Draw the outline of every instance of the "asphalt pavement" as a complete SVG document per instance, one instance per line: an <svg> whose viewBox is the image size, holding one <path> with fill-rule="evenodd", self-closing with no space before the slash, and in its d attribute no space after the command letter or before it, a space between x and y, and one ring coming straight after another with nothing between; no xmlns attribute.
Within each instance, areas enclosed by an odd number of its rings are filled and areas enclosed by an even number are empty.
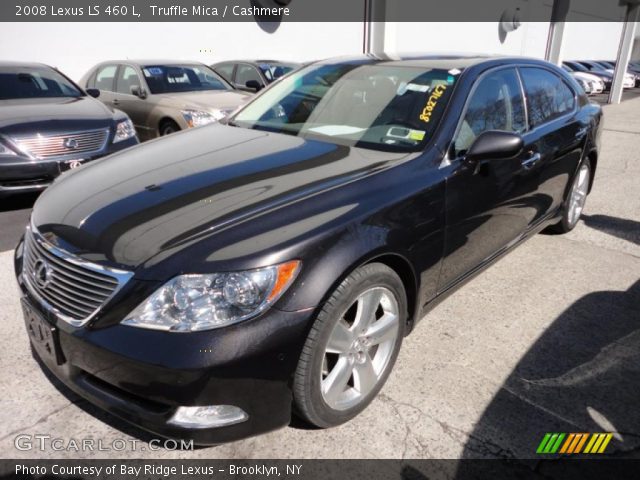
<svg viewBox="0 0 640 480"><path fill-rule="evenodd" d="M405 341L396 367L383 391L367 410L348 424L328 430L309 429L297 422L278 431L234 443L191 451L151 450L147 434L108 415L49 380L31 356L20 312L18 290L13 277L11 252L28 218L31 198L17 201L13 207L0 199L0 326L0 381L4 387L0 402L0 456L6 458L387 458L536 458L535 451L545 432L615 432L607 453L614 456L635 456L640 449L640 412L637 408L640 377L640 97L606 108L602 148L594 188L579 226L567 236L537 235L458 291L429 314ZM16 449L17 436L38 434L63 439L62 450ZM68 441L88 438L111 447L120 440L141 440L123 450L79 451L68 448Z"/></svg>

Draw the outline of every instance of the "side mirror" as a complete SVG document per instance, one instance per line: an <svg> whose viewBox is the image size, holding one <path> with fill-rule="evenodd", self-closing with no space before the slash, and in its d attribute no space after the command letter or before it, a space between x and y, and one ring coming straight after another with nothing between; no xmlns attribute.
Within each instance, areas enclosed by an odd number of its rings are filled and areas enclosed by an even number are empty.
<svg viewBox="0 0 640 480"><path fill-rule="evenodd" d="M249 89L255 90L257 92L263 88L263 84L262 86L257 80L248 80L245 84L245 86Z"/></svg>
<svg viewBox="0 0 640 480"><path fill-rule="evenodd" d="M100 95L100 90L95 88L88 88L85 90L88 95L94 98L98 98Z"/></svg>
<svg viewBox="0 0 640 480"><path fill-rule="evenodd" d="M524 142L522 137L517 133L502 131L493 130L487 131L480 134L469 148L465 156L465 161L475 163L484 160L494 160L507 159L515 157L521 153L524 147Z"/></svg>
<svg viewBox="0 0 640 480"><path fill-rule="evenodd" d="M146 91L139 86L138 85L134 85L130 87L130 90L131 94L136 96L141 99L146 99L147 97Z"/></svg>

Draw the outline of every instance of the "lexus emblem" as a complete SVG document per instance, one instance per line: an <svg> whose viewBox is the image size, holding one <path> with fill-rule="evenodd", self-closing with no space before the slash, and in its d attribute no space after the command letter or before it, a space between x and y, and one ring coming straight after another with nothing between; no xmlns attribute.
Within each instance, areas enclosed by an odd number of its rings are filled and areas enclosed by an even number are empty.
<svg viewBox="0 0 640 480"><path fill-rule="evenodd" d="M80 160L71 160L67 162L69 169L74 169L79 167L82 165L82 161Z"/></svg>
<svg viewBox="0 0 640 480"><path fill-rule="evenodd" d="M44 289L48 286L52 279L53 272L49 264L42 260L37 260L33 268L32 276L36 284L40 289Z"/></svg>
<svg viewBox="0 0 640 480"><path fill-rule="evenodd" d="M64 147L70 150L74 150L78 148L78 140L77 140L73 138L66 138L63 143Z"/></svg>

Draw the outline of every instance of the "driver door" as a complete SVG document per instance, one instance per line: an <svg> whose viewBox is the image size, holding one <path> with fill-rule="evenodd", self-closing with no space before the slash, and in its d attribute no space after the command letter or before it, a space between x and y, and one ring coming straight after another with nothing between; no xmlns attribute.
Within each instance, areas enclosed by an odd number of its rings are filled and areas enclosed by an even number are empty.
<svg viewBox="0 0 640 480"><path fill-rule="evenodd" d="M487 160L475 164L465 161L464 155L477 137L486 130L499 130L523 134L526 130L526 116L520 79L515 68L501 68L487 73L480 77L472 91L450 151L451 164L447 182L446 203L446 225L445 253L439 283L439 293L446 290L520 238L534 220L539 209L538 189L539 175L536 163L538 156L526 142L521 156L505 160Z"/></svg>

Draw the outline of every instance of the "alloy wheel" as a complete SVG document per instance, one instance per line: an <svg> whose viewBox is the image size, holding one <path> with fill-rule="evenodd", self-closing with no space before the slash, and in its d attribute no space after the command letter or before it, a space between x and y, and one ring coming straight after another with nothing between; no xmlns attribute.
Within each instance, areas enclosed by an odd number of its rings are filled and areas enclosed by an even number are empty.
<svg viewBox="0 0 640 480"><path fill-rule="evenodd" d="M567 217L569 223L572 227L577 223L582 213L587 198L590 175L590 170L588 164L582 164L574 181L569 199L569 205Z"/></svg>
<svg viewBox="0 0 640 480"><path fill-rule="evenodd" d="M321 391L323 399L330 408L337 410L346 410L359 404L379 383L394 352L394 346L400 331L400 319L398 302L391 291L382 287L375 287L367 290L358 297L342 316L331 332L325 348L321 374Z"/></svg>

